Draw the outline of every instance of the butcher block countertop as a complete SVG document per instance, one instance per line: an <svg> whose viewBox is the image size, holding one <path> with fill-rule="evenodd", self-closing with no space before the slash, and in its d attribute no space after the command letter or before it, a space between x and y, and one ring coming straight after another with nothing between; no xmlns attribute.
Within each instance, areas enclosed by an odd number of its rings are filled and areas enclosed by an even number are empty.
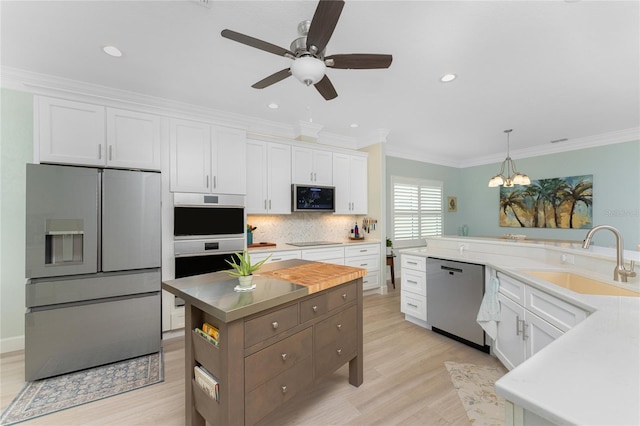
<svg viewBox="0 0 640 426"><path fill-rule="evenodd" d="M163 289L179 297L224 322L230 322L303 297L366 276L366 269L295 259L263 265L254 275L255 290L245 292L237 292L233 290L239 280L228 275L227 271L223 271L165 281L161 284Z"/></svg>

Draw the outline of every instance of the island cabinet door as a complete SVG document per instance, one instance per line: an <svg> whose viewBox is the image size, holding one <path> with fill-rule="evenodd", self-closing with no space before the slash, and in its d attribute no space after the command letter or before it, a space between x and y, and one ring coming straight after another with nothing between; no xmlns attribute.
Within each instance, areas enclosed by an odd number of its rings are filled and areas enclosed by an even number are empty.
<svg viewBox="0 0 640 426"><path fill-rule="evenodd" d="M352 359L356 355L357 349L357 307L353 306L345 310L322 321L315 326L314 334L315 360L315 377L320 377L333 371Z"/></svg>

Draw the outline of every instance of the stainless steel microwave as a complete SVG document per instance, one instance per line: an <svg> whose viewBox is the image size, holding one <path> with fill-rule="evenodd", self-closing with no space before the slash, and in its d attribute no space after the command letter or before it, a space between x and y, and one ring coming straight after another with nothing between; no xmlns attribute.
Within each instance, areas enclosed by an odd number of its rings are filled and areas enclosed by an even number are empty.
<svg viewBox="0 0 640 426"><path fill-rule="evenodd" d="M292 184L292 211L297 212L305 212L309 211L318 212L335 212L335 187L321 186L312 186Z"/></svg>

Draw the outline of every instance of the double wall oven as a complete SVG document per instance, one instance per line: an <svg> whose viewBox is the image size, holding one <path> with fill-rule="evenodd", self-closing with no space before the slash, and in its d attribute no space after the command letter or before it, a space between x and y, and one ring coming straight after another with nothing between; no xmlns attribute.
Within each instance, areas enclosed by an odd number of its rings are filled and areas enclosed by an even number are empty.
<svg viewBox="0 0 640 426"><path fill-rule="evenodd" d="M174 244L175 278L180 278L228 269L229 265L224 261L232 259L233 253L243 250L246 239L245 234L246 224L244 206L244 195L223 195L180 193L174 193ZM185 303L180 299L176 298L176 307Z"/></svg>

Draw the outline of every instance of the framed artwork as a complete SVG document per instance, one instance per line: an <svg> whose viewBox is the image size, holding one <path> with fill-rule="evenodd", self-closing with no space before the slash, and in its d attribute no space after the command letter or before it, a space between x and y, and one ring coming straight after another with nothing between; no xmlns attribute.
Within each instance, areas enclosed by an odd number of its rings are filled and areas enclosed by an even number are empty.
<svg viewBox="0 0 640 426"><path fill-rule="evenodd" d="M457 197L453 196L451 196L447 197L448 212L457 212Z"/></svg>
<svg viewBox="0 0 640 426"><path fill-rule="evenodd" d="M591 228L593 217L593 175L584 175L568 177L532 180L530 185L524 186L500 187L499 217L501 227L544 228L559 228L572 229Z"/></svg>

